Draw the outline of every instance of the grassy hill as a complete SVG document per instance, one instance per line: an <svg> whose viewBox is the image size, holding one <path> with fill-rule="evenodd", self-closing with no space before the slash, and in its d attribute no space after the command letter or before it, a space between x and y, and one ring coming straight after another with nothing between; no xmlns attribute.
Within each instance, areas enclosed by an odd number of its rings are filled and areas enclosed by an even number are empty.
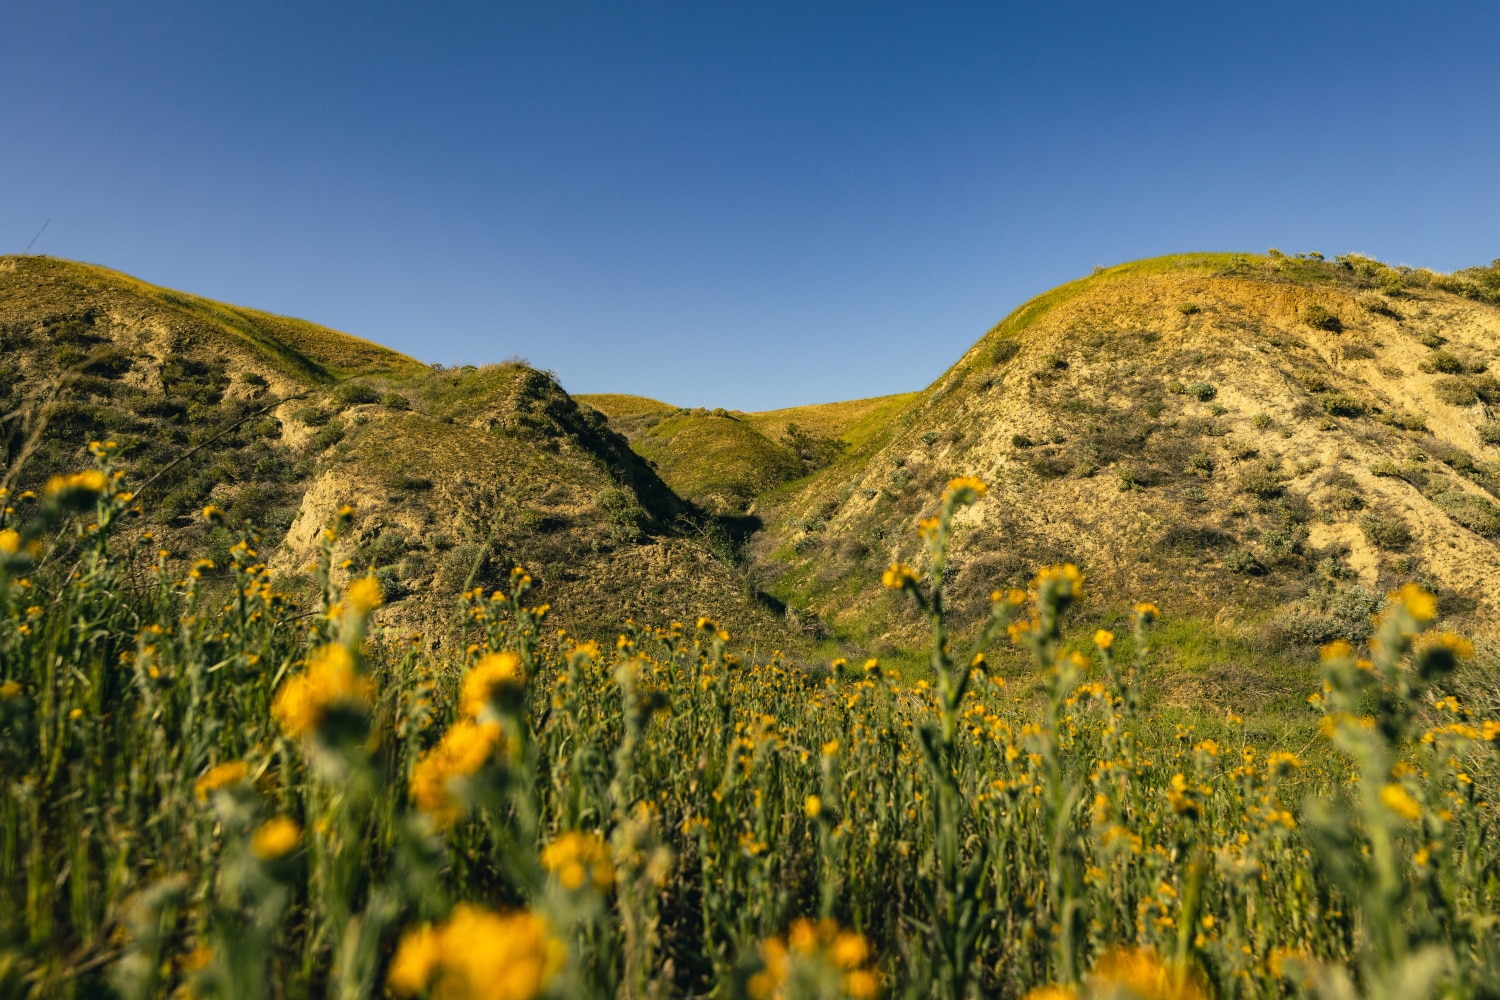
<svg viewBox="0 0 1500 1000"><path fill-rule="evenodd" d="M520 563L532 570L542 596L583 633L610 634L629 615L655 620L733 614L743 629L777 631L780 622L746 589L736 569L704 542L711 520L671 491L592 408L579 407L548 374L517 364L441 369L333 330L161 289L104 268L41 257L0 257L0 403L5 411L6 484L19 491L89 463L88 442L114 440L142 506L142 530L186 560L206 549L223 568L231 535L198 516L208 503L224 509L231 524L250 518L265 531L270 563L293 588L314 554L322 526L347 502L358 507L356 530L339 548L351 572L374 566L391 598L379 622L405 629L445 628L456 596L466 584L494 588Z"/></svg>
<svg viewBox="0 0 1500 1000"><path fill-rule="evenodd" d="M1029 301L996 326L929 388L903 406L867 444L825 470L792 498L756 547L760 573L778 597L821 618L831 634L861 648L899 647L920 625L909 615L905 629L885 625L898 604L878 586L879 571L893 559L922 564L913 522L929 513L944 480L975 474L990 484L989 495L961 522L955 566L959 612L978 616L992 590L1022 584L1037 564L1073 560L1114 600L1154 599L1182 625L1215 636L1200 666L1310 647L1335 637L1365 634L1379 594L1402 581L1419 580L1439 589L1450 625L1487 634L1493 630L1500 582L1500 428L1491 415L1500 387L1489 368L1500 360L1500 271L1490 267L1450 276L1387 267L1368 260L1193 253L1108 268ZM1119 616L1125 608L1095 603L1095 614Z"/></svg>
<svg viewBox="0 0 1500 1000"><path fill-rule="evenodd" d="M1101 621L1122 613L1128 597L1157 599L1198 653L1176 666L1188 700L1244 680L1238 665L1258 652L1296 667L1319 641L1364 631L1378 594L1408 579L1438 588L1449 624L1486 635L1493 629L1500 569L1500 427L1490 414L1500 388L1489 366L1500 362L1500 280L1494 267L1447 275L1387 267L1367 259L1193 254L1122 264L1052 290L1016 309L923 392L754 413L692 408L621 393L568 397L548 374L517 365L439 369L339 332L154 287L103 268L35 257L0 258L0 317L9 473L18 489L85 462L88 440L119 440L152 531L184 553L204 534L196 512L209 502L266 527L276 569L293 580L315 549L318 529L347 500L359 501L361 523L345 554L353 567L375 566L396 600L381 614L390 625L432 627L467 580L490 586L518 561L534 570L546 599L606 632L618 620L738 613L769 637L800 636L828 651L899 653L913 645L921 624L879 588L879 572L893 559L920 564L913 526L952 474L979 474L992 490L959 526L955 612L974 619L992 590L1022 583L1037 564L1074 559L1113 601L1090 604ZM205 540L223 550L229 537L220 529Z"/></svg>

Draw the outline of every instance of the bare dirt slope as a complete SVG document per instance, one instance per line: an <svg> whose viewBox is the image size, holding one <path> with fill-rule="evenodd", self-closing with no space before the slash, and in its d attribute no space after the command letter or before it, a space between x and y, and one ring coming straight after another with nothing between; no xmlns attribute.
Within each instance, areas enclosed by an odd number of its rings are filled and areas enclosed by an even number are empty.
<svg viewBox="0 0 1500 1000"><path fill-rule="evenodd" d="M873 634L888 608L877 582L879 569L893 559L921 564L914 527L952 475L978 475L991 485L987 498L964 515L955 583L960 606L977 615L992 589L1022 583L1038 564L1066 559L1080 563L1108 601L1151 598L1225 622L1253 622L1271 642L1305 645L1364 628L1376 594L1402 581L1418 579L1442 591L1445 611L1459 626L1494 631L1500 580L1500 448L1489 406L1500 401L1500 385L1488 370L1500 361L1500 271L1485 269L1454 277L1396 271L1357 257L1336 263L1276 256L1187 255L1120 266L1055 290L1017 310L893 419L887 438L832 466L790 502L756 549L762 572L777 593L848 635Z"/></svg>

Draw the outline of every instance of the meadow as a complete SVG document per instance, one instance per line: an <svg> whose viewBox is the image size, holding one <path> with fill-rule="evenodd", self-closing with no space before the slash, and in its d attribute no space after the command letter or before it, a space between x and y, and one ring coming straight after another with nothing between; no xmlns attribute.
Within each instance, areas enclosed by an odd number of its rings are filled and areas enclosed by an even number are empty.
<svg viewBox="0 0 1500 1000"><path fill-rule="evenodd" d="M1324 647L1321 687L1307 693L1321 735L1308 747L1259 746L1233 715L1200 730L1141 711L1141 677L1164 633L1156 606L1136 604L1129 628L1078 634L1067 617L1089 584L1073 565L1041 566L1029 588L994 593L981 629L950 634L944 587L953 516L987 489L977 478L948 482L937 515L912 526L923 544L922 570L892 564L881 581L916 605L932 630L929 664L909 677L876 661L794 665L779 656L745 657L727 621L633 623L609 646L558 630L520 567L500 589L462 594L459 626L442 642L370 629L381 583L333 555L360 512L344 507L324 530L311 602L275 590L256 529L211 506L201 514L234 537L222 563L183 563L157 547L108 444L93 446L98 466L6 499L0 552L0 997L416 997L524 1000L535 997L969 998L1492 997L1500 985L1500 826L1496 818L1498 721L1476 716L1448 682L1474 650L1462 637L1434 632L1435 597L1413 584L1389 595L1368 645ZM992 664L992 647L1026 649L1037 685Z"/></svg>

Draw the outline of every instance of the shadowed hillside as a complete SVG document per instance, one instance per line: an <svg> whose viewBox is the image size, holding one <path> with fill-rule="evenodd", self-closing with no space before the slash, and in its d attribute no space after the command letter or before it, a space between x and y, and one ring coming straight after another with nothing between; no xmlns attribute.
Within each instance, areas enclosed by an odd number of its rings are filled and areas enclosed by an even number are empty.
<svg viewBox="0 0 1500 1000"><path fill-rule="evenodd" d="M351 572L374 566L391 601L381 613L381 623L426 629L446 627L457 592L465 586L497 587L515 564L526 565L568 626L584 634L610 634L630 615L652 620L733 614L744 629L777 628L777 621L705 539L715 537L703 515L668 488L594 409L578 407L549 374L517 364L442 369L322 327L160 289L103 268L40 257L0 257L0 390L4 396L7 483L19 491L90 463L89 441L117 441L129 485L140 491L141 529L184 558L206 547L220 569L226 564L230 534L200 517L206 504L223 508L231 525L249 519L263 529L269 562L293 587L316 550L319 533L341 505L355 503L359 519L339 553Z"/></svg>

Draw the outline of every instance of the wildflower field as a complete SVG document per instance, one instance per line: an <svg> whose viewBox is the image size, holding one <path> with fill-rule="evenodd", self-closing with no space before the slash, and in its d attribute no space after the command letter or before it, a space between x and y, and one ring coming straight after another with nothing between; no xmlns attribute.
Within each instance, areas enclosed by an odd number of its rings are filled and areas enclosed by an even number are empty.
<svg viewBox="0 0 1500 1000"><path fill-rule="evenodd" d="M126 529L135 502L103 445L94 470L54 479L40 495L7 497L0 556L0 997L128 997L805 997L1493 997L1500 987L1500 832L1496 814L1498 721L1473 716L1445 684L1471 647L1460 637L1432 632L1436 600L1415 585L1391 595L1367 648L1326 647L1321 689L1308 692L1322 735L1308 748L1256 746L1231 717L1211 739L1138 712L1138 682L1161 611L1138 604L1132 630L1075 636L1065 619L1086 583L1073 565L1040 568L1030 589L995 593L978 634L947 633L944 579L952 516L986 491L974 478L949 482L937 516L921 521L922 567L890 566L883 583L907 594L932 624L931 663L924 677L902 677L874 661L810 668L741 659L727 621L633 626L608 648L555 630L519 568L502 590L463 594L463 636L440 644L378 637L366 625L384 596L370 575L334 587L333 545L357 515L348 507L326 528L313 607L274 591L254 527L237 523L228 565L175 574L148 534ZM992 643L1030 650L1044 691L1018 690L985 660Z"/></svg>

